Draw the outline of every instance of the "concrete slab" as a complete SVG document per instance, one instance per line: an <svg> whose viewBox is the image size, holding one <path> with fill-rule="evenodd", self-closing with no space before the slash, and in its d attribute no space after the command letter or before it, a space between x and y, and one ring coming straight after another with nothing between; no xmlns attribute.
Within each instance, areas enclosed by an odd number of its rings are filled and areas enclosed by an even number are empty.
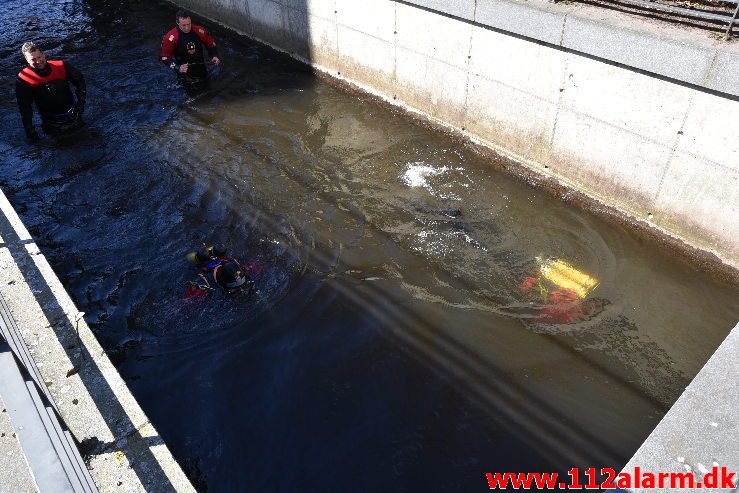
<svg viewBox="0 0 739 493"><path fill-rule="evenodd" d="M299 10L303 12L307 12L307 6L305 0L272 0L287 8L291 9L295 9Z"/></svg>
<svg viewBox="0 0 739 493"><path fill-rule="evenodd" d="M29 466L24 455L17 436L10 419L10 415L5 404L0 394L0 484L4 493L37 493L38 489L30 471Z"/></svg>
<svg viewBox="0 0 739 493"><path fill-rule="evenodd" d="M510 0L478 0L475 18L476 22L498 29L556 45L560 45L566 15L573 9L542 2L537 2Z"/></svg>
<svg viewBox="0 0 739 493"><path fill-rule="evenodd" d="M197 0L182 0L177 3L194 14L194 22L204 24L207 28L210 22L206 19L221 19L226 18L234 25L239 25L239 31L253 35L249 13L249 7L248 2L240 2L237 0L219 0L207 3L201 2Z"/></svg>
<svg viewBox="0 0 739 493"><path fill-rule="evenodd" d="M470 20L474 20L476 1L474 0L407 0L408 3L424 7L433 10L441 12L465 19ZM398 2L399 7L403 2Z"/></svg>
<svg viewBox="0 0 739 493"><path fill-rule="evenodd" d="M648 32L626 28L614 28L610 15L603 20L584 17L590 10L584 10L568 18L561 43L564 47L626 65L632 67L698 85L703 85L716 52L715 48L656 36Z"/></svg>
<svg viewBox="0 0 739 493"><path fill-rule="evenodd" d="M575 56L568 58L567 76L565 80L562 103L563 107L607 122L611 125L640 135L644 138L651 139L663 145L672 147L675 143L693 97L694 91L682 86L667 84L657 79L633 72L624 72L616 67L593 60Z"/></svg>
<svg viewBox="0 0 739 493"><path fill-rule="evenodd" d="M695 233L683 233L697 236L693 240L702 242L706 248L715 249L723 242L723 246L739 253L739 170L729 171L715 163L707 162L694 155L679 150L673 157L663 180L655 208L660 214L655 216L655 222L675 222L676 218L693 224L693 228L703 232L700 236Z"/></svg>
<svg viewBox="0 0 739 493"><path fill-rule="evenodd" d="M726 122L739 122L739 102L704 93L696 93L684 124L677 148L680 151L701 157L735 171L739 171L739 140L737 136L737 125L727 125ZM739 70L736 77L739 81Z"/></svg>
<svg viewBox="0 0 739 493"><path fill-rule="evenodd" d="M394 44L382 40L376 37L339 25L337 32L340 66L343 68L339 76L357 81L373 81L374 90L392 99L395 88L395 48Z"/></svg>
<svg viewBox="0 0 739 493"><path fill-rule="evenodd" d="M251 21L251 27L253 35L258 38L286 49L283 45L285 40L288 36L286 30L289 26L289 22L287 18L287 7L270 0L255 2L249 4L249 13Z"/></svg>
<svg viewBox="0 0 739 493"><path fill-rule="evenodd" d="M525 159L537 160L548 154L556 117L556 104L518 89L515 85L508 85L474 75L470 77L468 89L468 106L464 125L466 130L472 134L490 136L510 150Z"/></svg>
<svg viewBox="0 0 739 493"><path fill-rule="evenodd" d="M335 22L311 15L309 15L309 31L310 59L312 62L329 70L338 70L338 47L337 26Z"/></svg>
<svg viewBox="0 0 739 493"><path fill-rule="evenodd" d="M693 472L697 481L704 481L706 473L713 467L725 467L732 472L739 472L739 420L736 413L739 408L739 395L736 391L736 384L739 380L739 324L732 331L624 468L623 471L633 475L637 466L644 472L649 471L653 473L666 472L682 473ZM665 491L652 488L631 488L634 493ZM680 493L701 491L695 488L677 488L669 491ZM736 488L716 488L709 491L731 493Z"/></svg>
<svg viewBox="0 0 739 493"><path fill-rule="evenodd" d="M394 42L395 20L395 3L387 0L364 0L361 2L341 2L337 4L337 9L336 19L338 24L345 27L390 43Z"/></svg>
<svg viewBox="0 0 739 493"><path fill-rule="evenodd" d="M35 406L30 392L36 392L33 384L27 385L7 344L1 343L0 350L0 392L7 404L7 411L10 416L14 432L17 436L26 460L38 489L43 492L74 493L74 488L70 482L50 436L50 430L45 426L44 417L48 422L48 414L45 408L39 410Z"/></svg>
<svg viewBox="0 0 739 493"><path fill-rule="evenodd" d="M396 40L397 46L432 58L458 68L466 69L469 61L471 39L472 35L472 25L463 23L450 23L449 20L436 14L398 3L396 13L396 27L397 35Z"/></svg>
<svg viewBox="0 0 739 493"><path fill-rule="evenodd" d="M295 6L299 9L305 9L312 16L322 18L326 20L336 21L337 1L335 0L296 0L302 6Z"/></svg>
<svg viewBox="0 0 739 493"><path fill-rule="evenodd" d="M477 27L473 29L470 68L471 73L502 84L528 94L538 99L554 103L559 100L565 74L567 60L570 55L540 45L485 29ZM521 61L526 59L527 63L522 65Z"/></svg>
<svg viewBox="0 0 739 493"><path fill-rule="evenodd" d="M451 66L437 60L400 47L397 47L396 93L399 98L407 102L413 107L432 117L458 128L463 127L466 95L466 70ZM418 84L419 77L423 81L423 85Z"/></svg>
<svg viewBox="0 0 739 493"><path fill-rule="evenodd" d="M309 59L311 55L309 40L310 36L310 28L308 14L304 11L288 8L284 12L286 22L287 32L283 33L283 47L289 52L305 59Z"/></svg>
<svg viewBox="0 0 739 493"><path fill-rule="evenodd" d="M560 107L552 146L550 166L556 173L575 181L578 187L597 198L603 196L638 217L644 217L650 212L662 177L671 153L670 147L660 145L633 132L619 128L607 122Z"/></svg>
<svg viewBox="0 0 739 493"><path fill-rule="evenodd" d="M710 77L706 86L715 90L739 96L739 77L736 76L739 74L739 53L732 52L721 50L716 58L712 68Z"/></svg>

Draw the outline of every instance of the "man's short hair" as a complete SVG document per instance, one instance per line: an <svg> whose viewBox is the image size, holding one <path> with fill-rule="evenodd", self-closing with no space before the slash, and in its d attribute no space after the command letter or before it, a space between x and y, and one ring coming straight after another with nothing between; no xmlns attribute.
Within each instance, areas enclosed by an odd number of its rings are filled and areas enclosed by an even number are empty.
<svg viewBox="0 0 739 493"><path fill-rule="evenodd" d="M179 20L187 18L191 18L191 14L188 12L184 10L181 9L176 12L175 19L176 17L176 23L180 22L179 21Z"/></svg>
<svg viewBox="0 0 739 493"><path fill-rule="evenodd" d="M26 41L21 47L21 51L24 57L26 53L30 53L39 50L37 51L42 51L41 49L35 42L31 41Z"/></svg>

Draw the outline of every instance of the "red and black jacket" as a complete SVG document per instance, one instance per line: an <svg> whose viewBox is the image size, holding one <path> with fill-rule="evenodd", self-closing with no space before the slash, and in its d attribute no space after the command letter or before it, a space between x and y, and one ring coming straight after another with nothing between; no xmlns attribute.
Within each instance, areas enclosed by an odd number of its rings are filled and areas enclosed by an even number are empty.
<svg viewBox="0 0 739 493"><path fill-rule="evenodd" d="M47 65L42 69L35 69L29 66L22 69L17 76L16 85L16 96L24 128L29 135L34 132L32 120L33 109L31 104L35 103L42 120L64 114L74 108L81 113L84 107L86 96L86 83L81 73L74 67L61 61L47 60ZM70 86L70 82L76 88L73 96Z"/></svg>
<svg viewBox="0 0 739 493"><path fill-rule="evenodd" d="M196 63L203 64L204 60L203 55L203 46L207 50L209 57L219 56L215 41L202 26L193 25L189 33L183 33L178 26L166 33L162 40L160 59L165 65L177 71L179 70L179 65ZM188 69L189 75L197 75L192 72L196 71L205 73L205 65L196 65ZM191 53L188 53L188 44L190 48Z"/></svg>

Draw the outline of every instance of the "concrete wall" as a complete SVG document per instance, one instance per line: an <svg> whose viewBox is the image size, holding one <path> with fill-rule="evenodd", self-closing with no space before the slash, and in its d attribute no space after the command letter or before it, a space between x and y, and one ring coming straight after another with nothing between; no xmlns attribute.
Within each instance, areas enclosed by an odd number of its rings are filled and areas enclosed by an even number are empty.
<svg viewBox="0 0 739 493"><path fill-rule="evenodd" d="M583 5L560 5L537 0L524 1L508 0L177 0L179 4L313 64L318 68L453 128L544 175L552 176L564 183L705 250L714 251L727 263L739 265L739 47L703 33Z"/></svg>

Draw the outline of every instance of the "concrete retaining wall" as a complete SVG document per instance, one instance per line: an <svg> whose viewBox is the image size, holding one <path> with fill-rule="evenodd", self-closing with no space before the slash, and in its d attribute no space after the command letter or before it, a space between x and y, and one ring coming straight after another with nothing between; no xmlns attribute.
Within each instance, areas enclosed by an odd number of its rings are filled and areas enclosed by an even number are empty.
<svg viewBox="0 0 739 493"><path fill-rule="evenodd" d="M703 33L587 6L560 5L537 0L410 0L177 0L179 4L295 56L327 72L453 128L544 175L548 175L630 215L702 249L715 252L728 264L739 265L739 47Z"/></svg>

